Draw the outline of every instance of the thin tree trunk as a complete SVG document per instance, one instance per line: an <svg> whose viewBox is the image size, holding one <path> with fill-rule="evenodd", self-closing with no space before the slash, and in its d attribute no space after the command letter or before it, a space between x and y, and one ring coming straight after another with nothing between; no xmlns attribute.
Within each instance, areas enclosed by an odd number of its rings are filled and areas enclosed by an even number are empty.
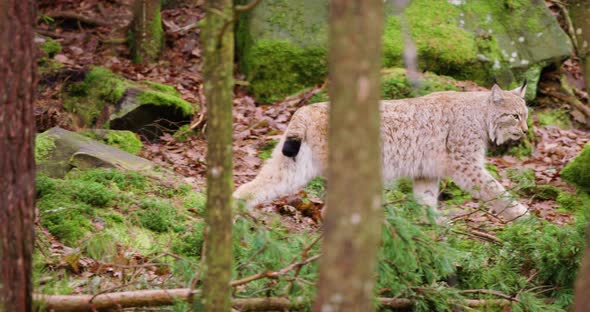
<svg viewBox="0 0 590 312"><path fill-rule="evenodd" d="M232 177L232 118L233 96L233 68L234 50L233 27L223 27L233 16L232 0L209 0L204 3L207 14L205 26L202 33L204 50L204 87L207 104L207 142L208 146L207 161L207 193L206 220L208 227L206 243L206 253L202 302L205 311L228 311L232 308L230 304L231 288L229 284L231 277L232 248L231 243L232 219L231 215L233 182Z"/></svg>
<svg viewBox="0 0 590 312"><path fill-rule="evenodd" d="M575 42L576 51L578 55L582 60L582 69L585 79L586 91L590 93L590 0L567 0L568 11L572 21L573 25L574 38L572 38Z"/></svg>
<svg viewBox="0 0 590 312"><path fill-rule="evenodd" d="M330 112L327 212L325 222L325 235L320 270L318 297L314 307L316 311L373 311L373 293L376 258L381 231L382 210L381 203L381 155L379 97L379 70L381 62L381 43L383 14L383 0L354 1L330 0L330 46L329 59L330 97L332 102Z"/></svg>
<svg viewBox="0 0 590 312"><path fill-rule="evenodd" d="M131 38L130 42L132 58L133 62L139 64L152 62L158 59L163 48L164 39L164 35L161 17L161 0L135 0L133 10L133 20L131 26Z"/></svg>
<svg viewBox="0 0 590 312"><path fill-rule="evenodd" d="M586 247L584 253L583 258L580 264L580 268L577 276L577 280L575 285L574 300L574 312L583 312L590 311L590 225L588 228L586 235Z"/></svg>
<svg viewBox="0 0 590 312"><path fill-rule="evenodd" d="M31 271L33 243L34 199L34 185L35 167L33 152L35 129L34 130L33 101L35 89L35 61L33 41L33 24L35 20L34 1L6 0L0 2L0 311L32 311L32 294Z"/></svg>

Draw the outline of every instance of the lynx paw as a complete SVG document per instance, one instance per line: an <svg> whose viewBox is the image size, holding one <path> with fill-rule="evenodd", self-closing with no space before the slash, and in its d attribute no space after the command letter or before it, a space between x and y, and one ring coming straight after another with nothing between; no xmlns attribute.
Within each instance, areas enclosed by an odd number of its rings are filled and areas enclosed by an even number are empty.
<svg viewBox="0 0 590 312"><path fill-rule="evenodd" d="M519 203L515 203L512 207L508 207L503 211L499 214L504 220L509 222L522 217L528 216L529 214L528 208L523 205Z"/></svg>

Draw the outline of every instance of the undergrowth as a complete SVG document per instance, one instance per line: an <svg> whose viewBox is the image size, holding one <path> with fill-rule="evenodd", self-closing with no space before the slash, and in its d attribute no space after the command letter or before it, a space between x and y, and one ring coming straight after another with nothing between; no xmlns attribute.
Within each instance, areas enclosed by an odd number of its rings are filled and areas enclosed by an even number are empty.
<svg viewBox="0 0 590 312"><path fill-rule="evenodd" d="M556 195L556 200L562 208L574 213L575 221L570 224L557 225L532 217L502 227L478 229L493 234L498 240L483 240L469 234L472 229L461 222L448 226L437 226L437 213L423 207L415 202L411 193L412 183L408 180L399 180L384 193L385 215L377 267L376 297L407 298L415 301L414 311L453 311L466 304L465 299L503 299L491 292L475 293L465 290L489 290L501 293L507 298L513 298L510 307L511 311L566 311L573 301L572 288L584 243L584 234L590 202L589 197L565 192ZM41 176L37 180L38 197L41 225L67 245L80 245L79 255L105 262L116 261L119 246L167 265L166 278L158 287L166 288L189 287L199 271L204 244L204 196L183 185L168 188L136 173L98 169L87 171L74 171L63 179L53 179ZM238 209L234 218L232 280L237 281L264 272L276 272L274 278L259 278L236 286L232 295L237 298L285 296L303 303L308 311L315 297L321 241L319 231L312 229L295 230L286 226L279 215L255 218ZM49 278L52 282L44 284L40 291L47 293L72 293L76 281L82 278L62 270L48 269L47 263L51 260L36 253L36 279ZM529 171L509 172L509 176L518 186L517 191L535 186ZM449 181L441 188L460 203L464 198ZM318 180L308 186L308 192L324 193L325 181ZM146 281L138 280L131 288L154 288ZM99 284L85 286L86 293L104 290ZM499 307L489 306L479 311L506 311ZM310 260L298 270L293 268L292 263ZM447 200L447 205L453 205L453 200Z"/></svg>

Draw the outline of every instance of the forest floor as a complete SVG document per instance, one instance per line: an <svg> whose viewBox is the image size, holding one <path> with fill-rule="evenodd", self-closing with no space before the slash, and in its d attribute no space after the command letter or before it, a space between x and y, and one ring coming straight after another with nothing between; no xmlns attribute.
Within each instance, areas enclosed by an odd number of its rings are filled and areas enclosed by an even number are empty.
<svg viewBox="0 0 590 312"><path fill-rule="evenodd" d="M93 0L74 1L68 0L51 1L40 1L39 34L56 39L64 48L53 59L68 68L83 68L92 65L103 66L132 80L147 80L174 86L184 99L204 109L193 119L194 130L184 139L167 133L155 141L145 141L140 155L183 176L185 181L200 190L204 190L206 169L205 102L203 94L201 67L202 61L199 29L196 25L204 17L198 1L162 10L166 35L166 49L158 63L142 66L133 64L128 60L129 52L124 43L125 27L131 19L130 0L105 1ZM571 222L571 213L560 208L554 195L540 194L541 190L552 190L548 186L572 193L575 188L562 181L559 171L579 153L585 144L590 141L590 131L567 123L549 124L542 114L543 108L533 106L533 115L535 140L531 155L520 157L505 155L489 157L490 168L496 168L500 182L507 188L518 194L520 200L534 215L558 225ZM236 86L234 102L234 181L236 186L253 179L283 132L296 109L309 103L312 96L322 90L322 85L272 105L258 105L243 87ZM316 183L297 194L275 200L262 206L262 211L283 214L282 220L293 230L316 231L321 227L320 211L323 206L323 182ZM38 131L41 132L54 126L72 128L65 121L65 115L60 97L62 85L48 80L42 76L35 106ZM452 204L465 209L453 216L455 222L460 221L475 229L492 228L503 223L477 208L481 204L467 197ZM459 82L457 88L467 91L481 88L470 82ZM451 185L442 189L443 203L454 194ZM574 65L569 75L580 78ZM63 12L75 13L65 18ZM151 273L158 275L156 268Z"/></svg>
<svg viewBox="0 0 590 312"><path fill-rule="evenodd" d="M199 29L195 26L204 16L199 4L184 4L180 7L162 10L166 34L166 49L159 63L144 66L132 64L128 59L129 51L122 42L125 34L125 26L131 21L130 0L106 1L86 0L82 2L62 0L41 2L41 16L55 17L51 23L40 22L38 27L42 34L55 38L64 48L53 58L68 68L82 68L94 65L104 66L132 80L143 79L174 86L182 95L184 99L204 109L193 119L194 132L181 140L171 135L163 135L160 140L149 142L144 140L144 148L139 155L173 170L186 178L186 181L202 188L205 184L205 171L206 139L204 134L206 106L202 88L203 79L200 69L202 62ZM256 105L256 101L241 87L237 86L235 90L234 107L234 181L236 186L253 179L286 127L296 109L309 103L311 97L322 90L321 85L272 105ZM544 125L533 113L535 141L532 155L518 158L510 155L490 157L488 163L497 166L503 185L511 190L516 186L508 177L507 168L533 169L536 184L569 187L559 178L559 172L581 149L590 139L590 131L582 128L569 127L561 128L555 125ZM64 114L59 94L62 86L58 84L53 85L42 77L35 108L39 133L55 125L70 128L60 117ZM522 198L522 202L530 208L532 212L544 218L558 223L567 221L567 214L556 212L554 201L538 199L532 193L529 198ZM293 197L277 199L265 209L279 211L281 205L302 203ZM93 20L96 24L86 23L74 18L59 18L59 12L72 12L79 16ZM469 82L458 82L457 87L463 91L482 90L476 84ZM570 76L580 79L579 70L574 66L569 66ZM311 201L317 210L323 206L322 200L312 196ZM465 208L477 206L477 202L465 202ZM482 216L469 214L472 221L481 220ZM313 211L308 214L317 222L318 212ZM539 107L532 107L535 112Z"/></svg>

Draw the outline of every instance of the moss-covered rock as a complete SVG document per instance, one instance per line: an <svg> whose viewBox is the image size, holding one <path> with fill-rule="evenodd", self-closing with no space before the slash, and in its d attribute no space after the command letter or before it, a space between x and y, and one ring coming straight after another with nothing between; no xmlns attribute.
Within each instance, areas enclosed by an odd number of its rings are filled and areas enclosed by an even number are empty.
<svg viewBox="0 0 590 312"><path fill-rule="evenodd" d="M414 0L406 9L404 14L417 49L420 69L451 76L456 78L473 80L481 84L490 85L495 77L504 87L515 87L526 76L529 80L528 99L536 95L536 86L541 70L548 62L570 55L570 41L540 0L478 0L474 1ZM242 16L238 24L236 35L238 56L241 70L247 75L252 91L259 101L268 103L323 81L326 73L327 1L301 0L278 0L274 1L264 1L251 12ZM383 65L387 67L402 65L403 41L399 16L395 14L393 4L387 1L385 13L385 27L383 39ZM550 46L545 42L556 42Z"/></svg>
<svg viewBox="0 0 590 312"><path fill-rule="evenodd" d="M108 126L113 129L128 130L139 132L143 129L149 134L153 134L154 129L146 129L159 120L173 124L180 124L188 122L195 110L191 104L182 99L177 91L173 87L149 82L138 83L126 79L102 67L95 67L87 72L83 81L73 83L66 87L67 91L64 98L64 108L73 115L78 127L97 127Z"/></svg>
<svg viewBox="0 0 590 312"><path fill-rule="evenodd" d="M455 91L460 90L455 86L459 83L451 77L444 76L435 74L431 72L427 72L419 74L420 80L416 85L408 78L405 68L394 67L383 70L381 80L381 98L385 100L398 99L427 95L433 92L442 91ZM313 103L329 101L326 89L315 94L310 98L309 103Z"/></svg>
<svg viewBox="0 0 590 312"><path fill-rule="evenodd" d="M141 172L155 172L155 165L147 160L125 152L117 148L98 142L80 134L59 128L51 128L50 130L38 135L36 139L35 156L37 164L37 170L42 173L54 177L62 177L73 168L86 169L100 167L112 167Z"/></svg>
<svg viewBox="0 0 590 312"><path fill-rule="evenodd" d="M567 181L576 185L586 192L590 192L590 144L586 144L581 153L574 159L564 168L560 172L561 177Z"/></svg>
<svg viewBox="0 0 590 312"><path fill-rule="evenodd" d="M130 154L137 155L143 146L141 141L136 134L130 131L122 130L91 129L80 132L80 134L108 145L116 147Z"/></svg>

